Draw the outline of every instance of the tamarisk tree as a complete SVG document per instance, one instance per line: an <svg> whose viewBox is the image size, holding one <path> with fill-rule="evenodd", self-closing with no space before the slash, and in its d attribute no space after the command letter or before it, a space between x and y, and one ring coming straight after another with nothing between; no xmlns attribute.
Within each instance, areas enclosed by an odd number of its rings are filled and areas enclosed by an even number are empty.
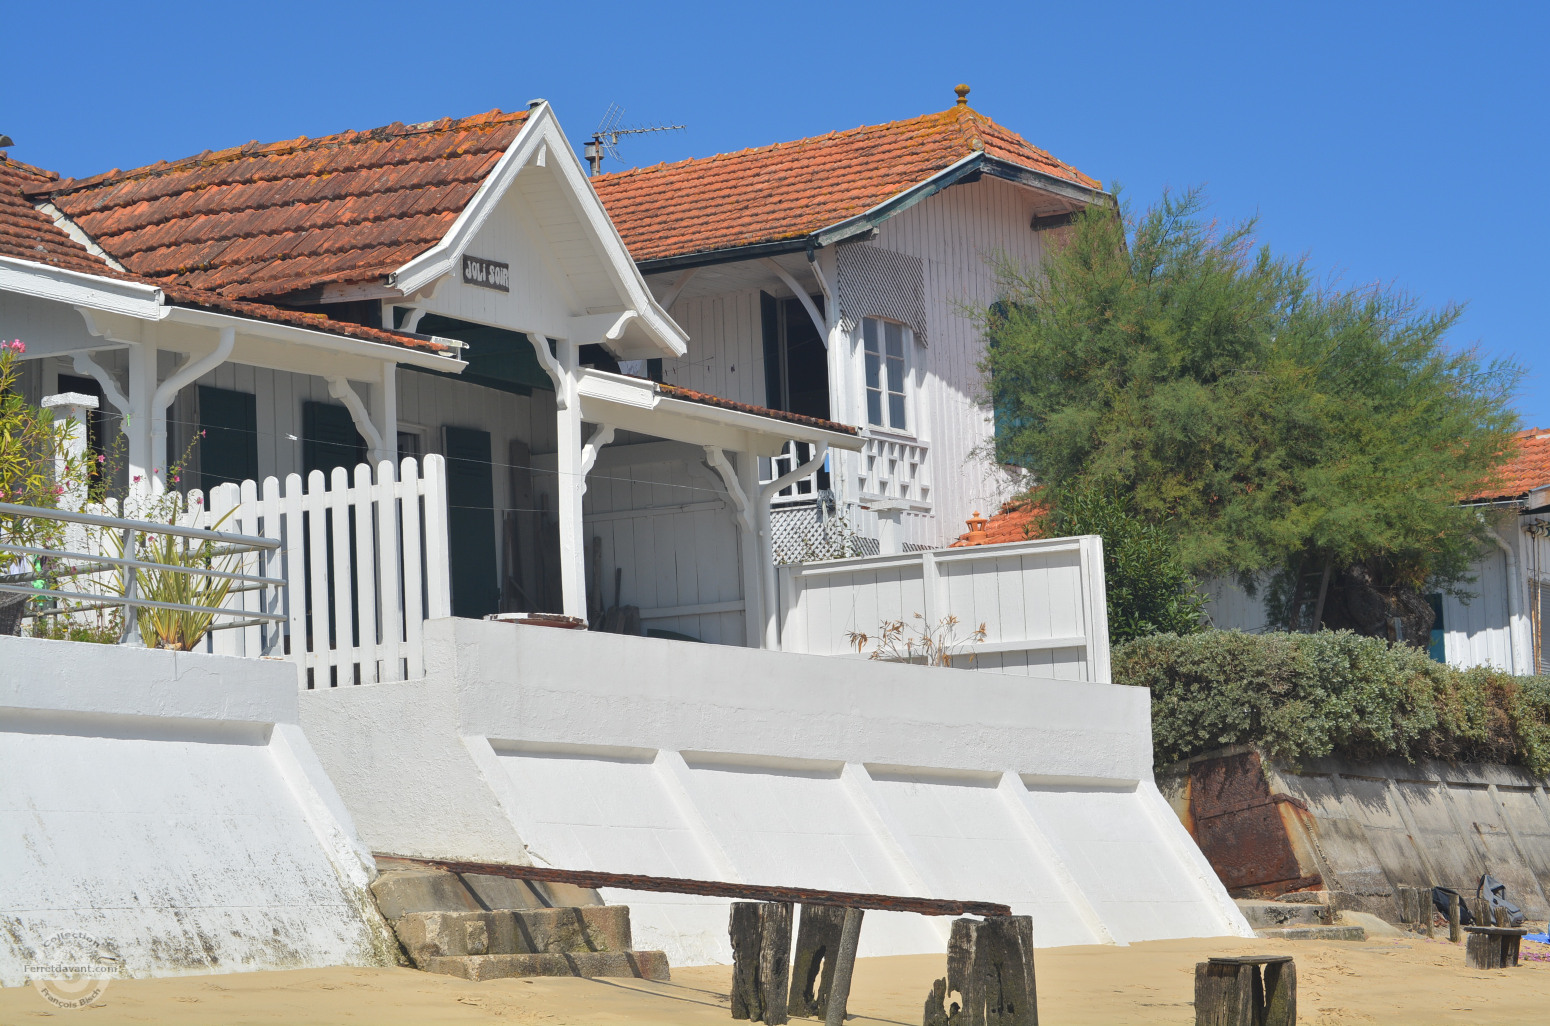
<svg viewBox="0 0 1550 1026"><path fill-rule="evenodd" d="M1400 291L1380 286L1346 289L1318 281L1306 265L1253 245L1253 221L1223 228L1204 218L1200 192L1168 196L1135 220L1098 207L1080 215L1039 267L1001 266L1003 298L986 315L988 389L997 415L997 459L1030 470L1046 503L1090 491L1124 495L1133 514L1166 529L1183 567L1195 576L1233 576L1252 590L1268 581L1271 608L1290 627L1344 626L1376 634L1400 617L1408 640L1425 639L1433 616L1421 593L1429 588L1467 590L1468 570L1489 528L1485 514L1460 502L1489 484L1512 443L1515 418L1508 404L1521 370L1508 362L1483 363L1474 350L1444 344L1461 308L1422 309Z"/></svg>

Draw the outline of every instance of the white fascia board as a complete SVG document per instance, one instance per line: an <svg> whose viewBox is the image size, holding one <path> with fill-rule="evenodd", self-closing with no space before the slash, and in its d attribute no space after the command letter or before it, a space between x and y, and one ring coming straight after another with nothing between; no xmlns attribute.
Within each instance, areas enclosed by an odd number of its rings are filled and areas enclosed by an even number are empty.
<svg viewBox="0 0 1550 1026"><path fill-rule="evenodd" d="M664 356L682 356L687 352L688 336L656 302L588 179L549 104L545 103L532 111L516 137L439 243L399 268L388 279L408 296L444 276L454 274L468 245L505 195L514 177L543 151L545 161L567 185L581 221L589 229L629 309L636 311L642 327ZM573 339L587 344L597 339Z"/></svg>
<svg viewBox="0 0 1550 1026"><path fill-rule="evenodd" d="M233 327L243 335L270 338L350 356L459 374L467 365L461 359L389 344L357 339L308 328L261 320L197 308L176 306L163 309L170 311L169 319L177 322L215 328ZM460 344L452 340L441 339L443 343L455 347Z"/></svg>
<svg viewBox="0 0 1550 1026"><path fill-rule="evenodd" d="M167 307L162 305L162 290L155 286L63 269L44 264L0 256L0 290L60 302L101 312L122 314L146 320L159 320L166 316Z"/></svg>

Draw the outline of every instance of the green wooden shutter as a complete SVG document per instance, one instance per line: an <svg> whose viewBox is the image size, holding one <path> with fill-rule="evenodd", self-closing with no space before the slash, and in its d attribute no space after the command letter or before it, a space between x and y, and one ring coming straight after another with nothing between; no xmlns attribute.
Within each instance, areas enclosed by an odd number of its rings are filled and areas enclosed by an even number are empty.
<svg viewBox="0 0 1550 1026"><path fill-rule="evenodd" d="M491 435L483 430L444 427L448 508L449 550L452 614L457 617L478 618L498 611L499 596L491 456Z"/></svg>
<svg viewBox="0 0 1550 1026"><path fill-rule="evenodd" d="M309 475L313 470L321 470L326 476L336 467L343 467L353 473L354 465L367 461L366 443L356 429L349 411L342 405L312 401L303 404L303 476Z"/></svg>
<svg viewBox="0 0 1550 1026"><path fill-rule="evenodd" d="M255 394L200 385L198 389L198 425L203 434L195 446L200 471L199 486L207 495L217 485L258 479L258 448Z"/></svg>
<svg viewBox="0 0 1550 1026"><path fill-rule="evenodd" d="M770 409L782 409L781 368L778 310L778 300L762 291L760 297L766 400L765 406Z"/></svg>

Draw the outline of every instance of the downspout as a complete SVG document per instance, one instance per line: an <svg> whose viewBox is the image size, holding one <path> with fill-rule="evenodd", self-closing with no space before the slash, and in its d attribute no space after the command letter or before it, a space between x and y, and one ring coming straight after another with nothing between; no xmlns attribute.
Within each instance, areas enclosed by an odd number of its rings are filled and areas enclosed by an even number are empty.
<svg viewBox="0 0 1550 1026"><path fill-rule="evenodd" d="M780 646L778 600L773 559L771 505L774 496L782 489L813 472L823 464L828 452L828 442L819 441L813 458L767 484L760 490L757 514L758 520L759 559L760 575L763 582L765 622L765 649L778 650Z"/></svg>
<svg viewBox="0 0 1550 1026"><path fill-rule="evenodd" d="M213 352L200 359L191 361L176 371L154 390L152 402L151 449L152 465L152 485L157 494L165 490L164 478L167 468L167 409L183 388L225 362L233 350L235 338L235 327L219 328L218 343Z"/></svg>
<svg viewBox="0 0 1550 1026"><path fill-rule="evenodd" d="M1508 671L1514 674L1522 672L1520 668L1531 661L1524 656L1527 641L1523 629L1523 607L1517 555L1515 549L1493 528L1489 533L1506 556L1506 574L1508 593L1508 620L1510 655Z"/></svg>

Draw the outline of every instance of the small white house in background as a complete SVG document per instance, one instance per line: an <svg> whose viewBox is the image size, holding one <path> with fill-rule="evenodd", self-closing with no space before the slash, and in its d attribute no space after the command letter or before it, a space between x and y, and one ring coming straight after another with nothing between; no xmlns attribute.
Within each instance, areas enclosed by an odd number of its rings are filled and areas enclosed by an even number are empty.
<svg viewBox="0 0 1550 1026"><path fill-rule="evenodd" d="M1522 675L1550 672L1550 470L1550 429L1533 428L1518 433L1516 454L1501 470L1501 484L1466 500L1492 521L1494 546L1473 567L1465 595L1439 594L1429 596L1436 616L1429 647L1432 658L1458 667L1491 666ZM1215 627L1257 632L1272 629L1264 604L1228 580L1210 583L1206 611Z"/></svg>

